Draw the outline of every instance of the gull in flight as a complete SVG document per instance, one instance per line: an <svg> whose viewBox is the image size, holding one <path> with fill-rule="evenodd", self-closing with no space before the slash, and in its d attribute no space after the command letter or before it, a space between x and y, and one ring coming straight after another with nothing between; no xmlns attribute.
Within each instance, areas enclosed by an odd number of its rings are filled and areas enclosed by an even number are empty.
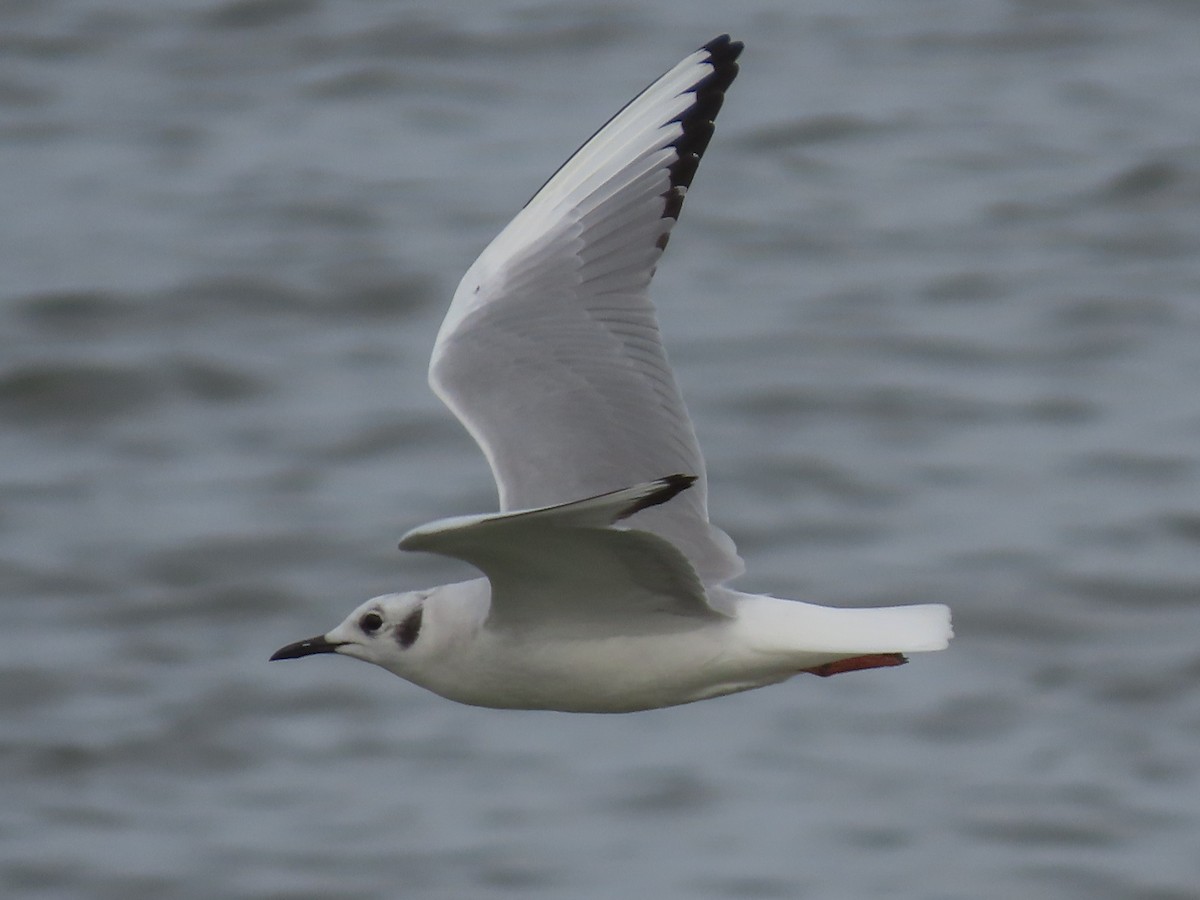
<svg viewBox="0 0 1200 900"><path fill-rule="evenodd" d="M648 288L709 139L744 45L722 34L682 60L632 100L561 166L465 273L437 336L429 371L430 385L480 445L497 483L500 512L439 520L408 532L399 547L466 561L484 575L464 582L371 598L328 633L280 648L272 660L335 653L373 663L450 700L485 707L594 712L625 712L671 706L777 683L803 672L822 675L903 664L907 653L945 649L951 634L949 609L941 605L846 609L744 593L725 585L745 568L730 538L708 521L705 464L661 340Z"/></svg>

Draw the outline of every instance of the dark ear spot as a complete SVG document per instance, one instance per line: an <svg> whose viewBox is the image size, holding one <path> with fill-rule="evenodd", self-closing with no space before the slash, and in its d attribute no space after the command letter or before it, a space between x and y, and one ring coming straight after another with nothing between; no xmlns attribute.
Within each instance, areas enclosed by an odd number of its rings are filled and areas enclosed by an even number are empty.
<svg viewBox="0 0 1200 900"><path fill-rule="evenodd" d="M423 612L423 607L418 607L408 615L395 629L395 637L399 645L405 649L411 647L418 637L421 628Z"/></svg>

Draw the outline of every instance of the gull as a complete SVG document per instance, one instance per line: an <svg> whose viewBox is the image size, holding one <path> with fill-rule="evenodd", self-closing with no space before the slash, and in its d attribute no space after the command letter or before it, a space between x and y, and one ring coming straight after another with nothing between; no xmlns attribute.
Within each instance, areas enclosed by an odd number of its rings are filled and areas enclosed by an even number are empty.
<svg viewBox="0 0 1200 900"><path fill-rule="evenodd" d="M481 447L497 483L500 512L441 519L404 534L399 548L449 556L477 568L483 578L369 599L330 632L280 648L271 660L335 653L369 662L450 700L481 707L611 713L668 707L777 683L801 672L821 675L900 665L909 653L945 649L952 634L949 610L939 603L880 608L835 608L737 591L725 584L745 569L731 539L708 520L706 467L661 340L648 288L708 142L744 45L722 34L682 60L634 98L563 164L469 268L457 289L435 342L429 370L430 385Z"/></svg>

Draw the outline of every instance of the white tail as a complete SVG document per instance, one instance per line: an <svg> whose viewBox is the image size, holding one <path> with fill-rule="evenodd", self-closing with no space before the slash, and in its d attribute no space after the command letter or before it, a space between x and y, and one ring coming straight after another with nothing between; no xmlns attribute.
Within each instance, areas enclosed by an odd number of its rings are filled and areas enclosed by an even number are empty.
<svg viewBox="0 0 1200 900"><path fill-rule="evenodd" d="M953 634L948 607L938 604L877 608L834 608L764 596L742 594L738 603L738 621L746 630L746 641L769 653L789 653L797 650L847 655L936 651L946 648Z"/></svg>

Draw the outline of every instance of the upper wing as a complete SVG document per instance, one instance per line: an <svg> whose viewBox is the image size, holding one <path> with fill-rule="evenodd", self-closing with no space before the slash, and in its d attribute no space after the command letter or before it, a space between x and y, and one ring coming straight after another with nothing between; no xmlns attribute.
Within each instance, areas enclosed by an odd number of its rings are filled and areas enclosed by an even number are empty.
<svg viewBox="0 0 1200 900"><path fill-rule="evenodd" d="M708 523L705 468L695 435L663 348L647 288L713 129L713 120L735 75L742 45L723 34L683 60L634 99L574 154L484 251L464 276L438 335L430 367L430 384L481 446L497 481L501 509L544 507L675 472L696 474L698 485L673 504L640 514L636 526L663 536L682 550L705 581L723 581L744 569L730 538Z"/></svg>
<svg viewBox="0 0 1200 900"><path fill-rule="evenodd" d="M725 615L709 606L703 586L686 557L668 541L650 532L610 528L614 522L666 502L695 483L691 476L676 475L559 506L514 512L443 519L412 530L401 539L401 549L431 551L470 562L486 574L492 586L487 627L547 630L587 629L588 634L653 631L656 621L678 626L678 617L709 618Z"/></svg>

